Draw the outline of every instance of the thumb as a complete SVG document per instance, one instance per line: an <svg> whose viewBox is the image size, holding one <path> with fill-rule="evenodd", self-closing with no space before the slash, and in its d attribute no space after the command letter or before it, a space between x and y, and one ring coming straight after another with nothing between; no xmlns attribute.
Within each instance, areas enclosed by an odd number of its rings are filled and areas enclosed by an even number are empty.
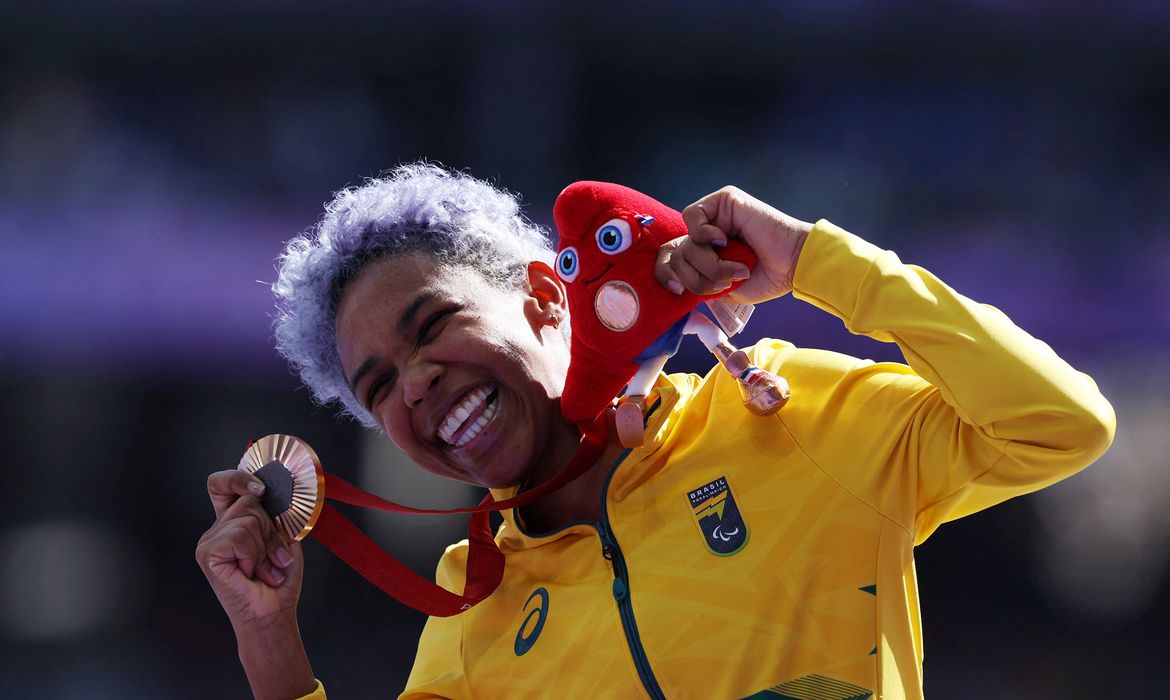
<svg viewBox="0 0 1170 700"><path fill-rule="evenodd" d="M682 294L685 290L683 283L671 267L670 260L687 238L683 236L663 244L659 247L654 267L654 275L658 282L676 295Z"/></svg>

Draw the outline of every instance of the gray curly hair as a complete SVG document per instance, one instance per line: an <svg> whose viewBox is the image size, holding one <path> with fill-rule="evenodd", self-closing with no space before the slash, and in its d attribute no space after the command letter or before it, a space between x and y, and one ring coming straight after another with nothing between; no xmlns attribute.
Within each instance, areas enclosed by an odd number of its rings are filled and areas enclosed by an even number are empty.
<svg viewBox="0 0 1170 700"><path fill-rule="evenodd" d="M288 242L278 261L278 278L272 286L277 308L274 324L276 348L297 372L318 403L341 402L343 414L351 415L368 427L378 428L373 416L360 405L347 386L336 344L335 316L344 287L369 262L389 256L426 251L440 264L474 268L493 284L505 289L525 288L527 263L536 259L552 264L555 256L547 233L520 213L518 197L464 173L448 171L426 162L401 165L387 175L336 193L319 224Z"/></svg>

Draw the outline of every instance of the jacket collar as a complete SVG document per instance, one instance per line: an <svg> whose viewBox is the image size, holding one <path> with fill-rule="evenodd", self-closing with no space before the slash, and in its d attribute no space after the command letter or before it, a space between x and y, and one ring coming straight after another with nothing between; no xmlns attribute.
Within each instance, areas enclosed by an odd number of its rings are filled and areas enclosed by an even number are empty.
<svg viewBox="0 0 1170 700"><path fill-rule="evenodd" d="M609 468L609 475L605 481L607 494L626 492L650 476L648 466L652 462L657 463L661 460L646 460L655 453L672 434L688 397L693 389L692 375L681 374L667 375L660 373L646 403L650 408L646 421L646 442L642 447L625 450ZM516 509L500 511L504 521L496 535L497 542L503 551L516 551L546 545L566 537L591 533L596 521L578 521L546 533L532 533L524 529L518 519ZM520 490L517 486L489 490L497 501L514 496Z"/></svg>

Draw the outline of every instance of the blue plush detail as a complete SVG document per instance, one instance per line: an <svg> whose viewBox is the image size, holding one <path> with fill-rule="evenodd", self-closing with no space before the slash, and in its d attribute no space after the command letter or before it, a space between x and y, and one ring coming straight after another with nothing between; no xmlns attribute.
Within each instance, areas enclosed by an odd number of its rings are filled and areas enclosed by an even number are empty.
<svg viewBox="0 0 1170 700"><path fill-rule="evenodd" d="M672 356L677 352L681 344L684 329L689 315L684 317L670 327L635 358L635 362L640 364L649 359L665 355Z"/></svg>
<svg viewBox="0 0 1170 700"><path fill-rule="evenodd" d="M604 252L612 254L622 250L625 237L623 231L616 226L608 225L601 228L597 233L597 242L600 249ZM609 245L605 241L605 232L612 232L615 237L615 243Z"/></svg>

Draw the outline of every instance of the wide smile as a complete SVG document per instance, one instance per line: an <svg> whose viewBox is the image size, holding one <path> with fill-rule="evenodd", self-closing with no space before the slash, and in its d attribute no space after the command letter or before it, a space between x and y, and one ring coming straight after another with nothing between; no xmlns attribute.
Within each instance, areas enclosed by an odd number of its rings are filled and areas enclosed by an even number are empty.
<svg viewBox="0 0 1170 700"><path fill-rule="evenodd" d="M498 415L499 403L498 399L499 393L496 384L478 386L467 392L455 402L439 423L435 433L437 440L446 447L463 448L471 444Z"/></svg>

